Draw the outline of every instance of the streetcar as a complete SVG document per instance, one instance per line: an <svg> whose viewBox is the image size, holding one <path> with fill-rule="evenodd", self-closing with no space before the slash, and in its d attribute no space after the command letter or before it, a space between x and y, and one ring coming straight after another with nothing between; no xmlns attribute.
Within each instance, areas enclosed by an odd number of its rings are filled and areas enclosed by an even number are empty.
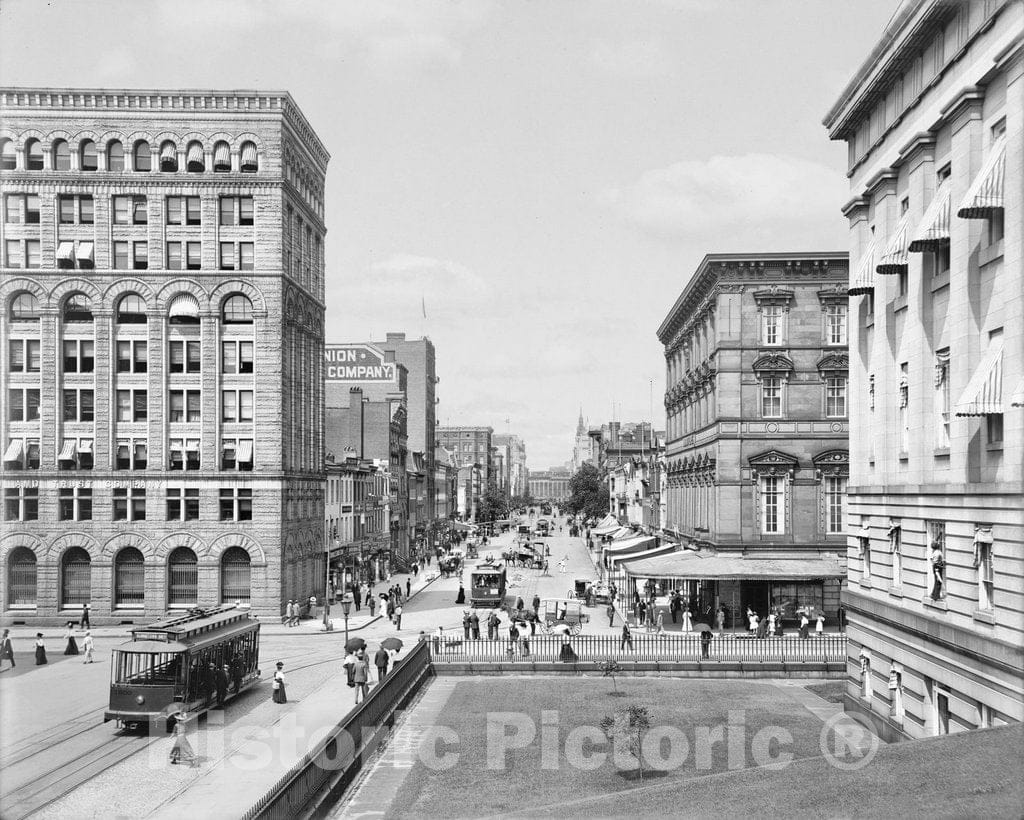
<svg viewBox="0 0 1024 820"><path fill-rule="evenodd" d="M504 600L506 589L506 568L495 563L483 563L476 566L471 573L471 587L470 594L471 606L492 606L497 607L501 606Z"/></svg>
<svg viewBox="0 0 1024 820"><path fill-rule="evenodd" d="M228 699L260 681L260 671L258 667L260 623L245 610L231 604L204 609L196 608L132 631L132 638L112 652L109 708L104 712L104 722L112 720L126 728L163 723L166 731L173 727L175 713L200 714L217 705L219 688ZM222 674L228 678L226 687L222 676L218 687L218 677Z"/></svg>

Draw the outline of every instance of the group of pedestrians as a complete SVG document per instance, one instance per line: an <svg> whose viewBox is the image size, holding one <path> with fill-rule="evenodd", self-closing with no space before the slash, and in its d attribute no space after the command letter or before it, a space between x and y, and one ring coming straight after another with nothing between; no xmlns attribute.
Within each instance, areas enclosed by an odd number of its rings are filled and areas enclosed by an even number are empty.
<svg viewBox="0 0 1024 820"><path fill-rule="evenodd" d="M70 621L66 623L64 656L71 656L84 655L83 663L93 663L95 649L94 640L89 629L85 631L81 651L74 633L74 622ZM0 671L3 671L3 661L9 662L11 670L16 667L13 645L9 629L4 629L0 642ZM43 633L37 631L34 643L34 653L35 665L39 666L48 664L47 650Z"/></svg>

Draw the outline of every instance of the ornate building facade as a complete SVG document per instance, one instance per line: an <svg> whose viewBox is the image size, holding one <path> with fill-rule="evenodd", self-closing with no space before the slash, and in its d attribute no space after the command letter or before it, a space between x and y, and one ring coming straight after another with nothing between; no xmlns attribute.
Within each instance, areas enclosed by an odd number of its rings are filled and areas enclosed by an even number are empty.
<svg viewBox="0 0 1024 820"><path fill-rule="evenodd" d="M666 353L666 406L667 530L687 547L727 559L706 564L730 569L724 577L703 577L699 562L689 562L679 575L690 580L703 607L723 605L730 612L781 607L785 618L795 618L797 609L809 606L835 619L845 570L845 501L848 463L846 297L847 257L845 253L798 253L790 254L715 254L706 256L657 331Z"/></svg>
<svg viewBox="0 0 1024 820"><path fill-rule="evenodd" d="M283 601L323 592L323 462L324 182L329 155L288 93L46 89L4 89L0 91L0 187L2 194L0 293L2 486L5 504L0 550L3 574L0 608L7 623L57 623L76 618L90 602L93 623L141 622L177 608L240 601L264 615L279 615Z"/></svg>
<svg viewBox="0 0 1024 820"><path fill-rule="evenodd" d="M998 0L958 3L918 0L901 4L878 43L825 118L830 137L848 143L850 249L855 273L850 282L851 426L849 585L844 594L849 642L846 708L868 716L887 739L939 735L1024 719L1024 575L1021 562L1024 522L1024 208L1024 4Z"/></svg>

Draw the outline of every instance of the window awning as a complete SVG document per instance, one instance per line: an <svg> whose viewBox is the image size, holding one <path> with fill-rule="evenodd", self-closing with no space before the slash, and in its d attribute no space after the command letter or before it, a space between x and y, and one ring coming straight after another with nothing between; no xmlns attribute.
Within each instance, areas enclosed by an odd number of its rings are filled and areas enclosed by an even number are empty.
<svg viewBox="0 0 1024 820"><path fill-rule="evenodd" d="M789 559L766 559L713 555L689 551L683 551L629 562L623 565L627 574L634 577L654 578L711 579L807 580L845 577L845 571L837 560L793 558Z"/></svg>
<svg viewBox="0 0 1024 820"><path fill-rule="evenodd" d="M168 316L172 318L177 317L199 318L199 303L197 298L191 294L179 294L172 302L169 308Z"/></svg>
<svg viewBox="0 0 1024 820"><path fill-rule="evenodd" d="M20 461L23 447L23 442L20 440L11 440L4 454L3 461L5 462Z"/></svg>
<svg viewBox="0 0 1024 820"><path fill-rule="evenodd" d="M236 460L239 462L251 462L253 457L253 441L243 440L238 442L238 445L236 453Z"/></svg>
<svg viewBox="0 0 1024 820"><path fill-rule="evenodd" d="M993 210L1004 208L1004 181L1007 141L1004 133L993 143L988 157L980 172L972 183L957 212L958 217L969 219L985 219L991 217Z"/></svg>
<svg viewBox="0 0 1024 820"><path fill-rule="evenodd" d="M865 250L852 283L847 292L851 296L872 293L874 289L875 267L875 242L871 242Z"/></svg>
<svg viewBox="0 0 1024 820"><path fill-rule="evenodd" d="M202 146L197 143L189 145L187 156L187 163L197 163L201 165L205 163L204 151Z"/></svg>
<svg viewBox="0 0 1024 820"><path fill-rule="evenodd" d="M78 447L78 453L90 454L92 453L93 441L87 439L83 439Z"/></svg>
<svg viewBox="0 0 1024 820"><path fill-rule="evenodd" d="M910 252L921 252L935 250L950 241L951 187L948 182L941 185L937 191L908 247Z"/></svg>
<svg viewBox="0 0 1024 820"><path fill-rule="evenodd" d="M225 143L220 143L215 147L214 156L214 166L219 167L226 166L229 170L231 166L230 147Z"/></svg>
<svg viewBox="0 0 1024 820"><path fill-rule="evenodd" d="M1011 400L1011 406L1016 407L1024 407L1024 379L1022 379L1012 395Z"/></svg>
<svg viewBox="0 0 1024 820"><path fill-rule="evenodd" d="M242 147L241 154L241 164L255 166L257 165L257 151L255 145L251 143L247 143Z"/></svg>
<svg viewBox="0 0 1024 820"><path fill-rule="evenodd" d="M1003 413L1002 377L1003 341L1001 337L991 343L955 407L955 416L978 416Z"/></svg>
<svg viewBox="0 0 1024 820"><path fill-rule="evenodd" d="M161 147L160 158L163 161L177 161L177 153L176 146L172 143L168 142Z"/></svg>
<svg viewBox="0 0 1024 820"><path fill-rule="evenodd" d="M58 243L56 255L57 260L73 260L75 255L74 252L74 243L69 241L62 241Z"/></svg>
<svg viewBox="0 0 1024 820"><path fill-rule="evenodd" d="M876 268L877 273L885 275L892 275L907 272L909 260L908 242L909 230L909 211L898 221L892 237Z"/></svg>
<svg viewBox="0 0 1024 820"><path fill-rule="evenodd" d="M75 459L77 445L77 441L74 439L65 439L61 450L58 456L58 461L70 461Z"/></svg>
<svg viewBox="0 0 1024 820"><path fill-rule="evenodd" d="M993 543L993 537L991 528L983 528L979 527L975 531L973 542L974 554L973 561L973 565L976 569L981 565L982 553L982 547L987 546L991 547Z"/></svg>
<svg viewBox="0 0 1024 820"><path fill-rule="evenodd" d="M84 241L79 243L76 255L78 260L90 261L94 261L94 243L90 241Z"/></svg>

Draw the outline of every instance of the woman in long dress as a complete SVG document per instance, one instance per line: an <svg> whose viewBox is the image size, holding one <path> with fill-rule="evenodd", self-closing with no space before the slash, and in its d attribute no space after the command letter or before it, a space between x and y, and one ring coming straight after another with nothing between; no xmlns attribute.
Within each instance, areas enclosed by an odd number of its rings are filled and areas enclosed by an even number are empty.
<svg viewBox="0 0 1024 820"><path fill-rule="evenodd" d="M688 633L692 631L692 614L688 605L686 605L683 611L682 630L684 633Z"/></svg>
<svg viewBox="0 0 1024 820"><path fill-rule="evenodd" d="M63 655L78 655L79 651L73 631L72 622L67 623L65 638L66 638L66 647Z"/></svg>
<svg viewBox="0 0 1024 820"><path fill-rule="evenodd" d="M822 635L824 631L824 618L823 614L819 613L817 617L815 631L818 636Z"/></svg>
<svg viewBox="0 0 1024 820"><path fill-rule="evenodd" d="M44 665L48 663L42 632L36 634L35 651L35 665Z"/></svg>
<svg viewBox="0 0 1024 820"><path fill-rule="evenodd" d="M464 586L460 581L458 593L455 602L457 604L461 604L465 603L465 591Z"/></svg>
<svg viewBox="0 0 1024 820"><path fill-rule="evenodd" d="M277 662L272 685L273 694L272 697L273 702L282 704L287 702L285 683L285 679L283 671L283 662Z"/></svg>

